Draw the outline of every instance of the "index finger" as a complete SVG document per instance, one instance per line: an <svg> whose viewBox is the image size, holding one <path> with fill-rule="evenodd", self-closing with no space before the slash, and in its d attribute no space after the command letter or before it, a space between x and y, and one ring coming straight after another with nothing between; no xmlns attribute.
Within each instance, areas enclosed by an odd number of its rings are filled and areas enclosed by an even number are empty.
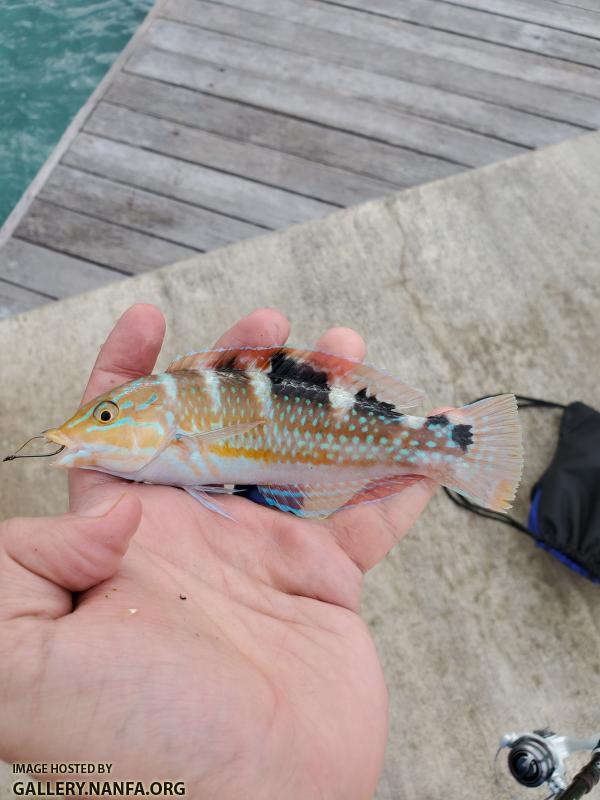
<svg viewBox="0 0 600 800"><path fill-rule="evenodd" d="M279 311L269 308L262 308L254 311L239 321L220 337L214 345L214 349L225 349L243 347L258 347L284 344L289 336L290 324L286 317Z"/></svg>
<svg viewBox="0 0 600 800"><path fill-rule="evenodd" d="M151 304L136 304L128 309L119 319L100 350L82 399L82 405L94 397L107 391L117 385L148 374L152 371L161 348L164 336L166 325L162 312Z"/></svg>

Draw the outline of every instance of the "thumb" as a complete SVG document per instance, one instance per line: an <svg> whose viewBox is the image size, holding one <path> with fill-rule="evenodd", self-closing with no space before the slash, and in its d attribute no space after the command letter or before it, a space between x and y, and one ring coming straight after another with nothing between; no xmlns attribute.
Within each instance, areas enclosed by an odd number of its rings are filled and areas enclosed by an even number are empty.
<svg viewBox="0 0 600 800"><path fill-rule="evenodd" d="M135 495L123 494L115 501L114 497L77 514L69 513L53 517L11 519L0 525L0 621L25 616L60 617L72 611L72 593L86 590L115 574L139 524L141 516L141 503Z"/></svg>

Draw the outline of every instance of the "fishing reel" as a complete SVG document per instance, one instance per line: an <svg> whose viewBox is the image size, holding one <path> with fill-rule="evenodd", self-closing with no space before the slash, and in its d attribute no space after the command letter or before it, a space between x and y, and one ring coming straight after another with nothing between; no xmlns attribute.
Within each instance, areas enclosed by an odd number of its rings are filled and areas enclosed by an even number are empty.
<svg viewBox="0 0 600 800"><path fill-rule="evenodd" d="M600 780L600 733L581 740L559 735L549 730L538 730L531 732L511 733L503 735L496 757L496 782L504 790L506 798L542 798L546 800L579 800L591 791ZM566 761L574 752L591 751L592 756L588 763L577 773L570 783L566 781ZM499 758L502 749L508 749L505 769L501 769ZM518 796L514 793L517 789L517 785L522 788ZM522 789L531 790L525 793Z"/></svg>

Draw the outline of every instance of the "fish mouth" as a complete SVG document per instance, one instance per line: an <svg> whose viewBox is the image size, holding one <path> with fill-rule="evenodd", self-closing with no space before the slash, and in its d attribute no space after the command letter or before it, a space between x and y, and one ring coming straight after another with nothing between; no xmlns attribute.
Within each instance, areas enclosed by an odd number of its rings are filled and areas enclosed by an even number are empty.
<svg viewBox="0 0 600 800"><path fill-rule="evenodd" d="M77 450L77 446L64 432L59 429L49 429L41 433L49 442L57 444L72 451Z"/></svg>

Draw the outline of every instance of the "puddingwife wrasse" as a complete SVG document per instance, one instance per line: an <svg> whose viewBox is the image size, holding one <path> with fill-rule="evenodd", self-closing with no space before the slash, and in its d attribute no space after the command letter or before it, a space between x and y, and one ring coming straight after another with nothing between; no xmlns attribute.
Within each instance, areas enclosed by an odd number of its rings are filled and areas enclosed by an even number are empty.
<svg viewBox="0 0 600 800"><path fill-rule="evenodd" d="M442 414L425 417L407 415L406 410L423 402L423 393L376 369L337 355L272 346L207 351L179 357L163 374L150 375L121 385L87 403L60 427L43 432L46 439L64 448L56 462L59 466L93 469L136 481L180 486L213 510L222 510L207 495L230 485L256 485L267 504L306 517L324 517L343 507L384 498L399 491L418 476L427 476L493 510L508 510L522 472L522 448L514 395L495 396Z"/></svg>

